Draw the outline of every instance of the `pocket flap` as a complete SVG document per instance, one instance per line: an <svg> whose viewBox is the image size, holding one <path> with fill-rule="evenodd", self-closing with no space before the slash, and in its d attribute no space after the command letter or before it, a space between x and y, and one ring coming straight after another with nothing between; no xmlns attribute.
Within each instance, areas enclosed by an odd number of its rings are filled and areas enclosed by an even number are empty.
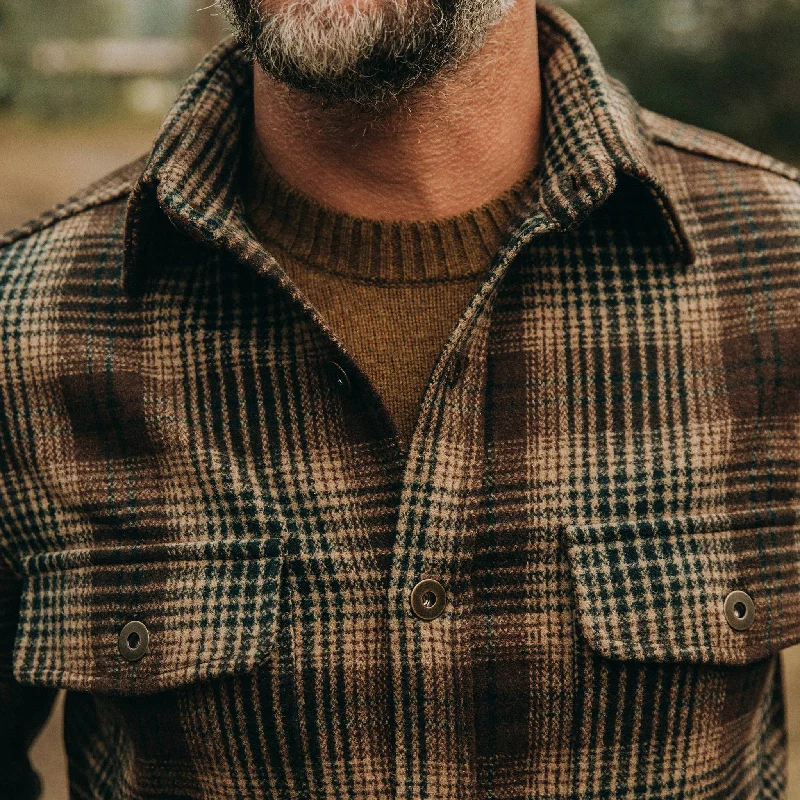
<svg viewBox="0 0 800 800"><path fill-rule="evenodd" d="M781 509L598 525L574 526L567 531L567 548L574 587L578 627L591 648L609 659L741 665L765 658L800 641L800 544L798 540L797 509ZM743 591L752 599L755 611L752 624L744 630L735 630L726 617L725 600L733 591Z"/></svg>
<svg viewBox="0 0 800 800"><path fill-rule="evenodd" d="M14 653L14 675L20 683L104 693L143 694L225 674L249 671L268 653L276 622L282 563L280 539L242 542L230 541L152 545L142 547L71 551L32 557L25 565L25 575ZM148 640L143 654L135 661L124 657L119 634L132 620L144 624Z"/></svg>

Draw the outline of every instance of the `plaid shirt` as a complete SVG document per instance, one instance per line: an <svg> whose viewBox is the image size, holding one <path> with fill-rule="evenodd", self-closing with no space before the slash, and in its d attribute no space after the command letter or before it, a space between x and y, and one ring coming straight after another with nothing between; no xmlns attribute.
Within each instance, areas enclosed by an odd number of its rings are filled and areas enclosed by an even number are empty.
<svg viewBox="0 0 800 800"><path fill-rule="evenodd" d="M604 70L583 31L562 10L540 7L540 36L546 111L540 199L511 229L487 278L453 331L430 377L409 452L401 451L381 399L339 339L248 230L236 183L242 140L251 125L251 66L231 41L206 58L171 111L150 155L1 241L0 274L2 391L0 397L0 656L4 672L0 737L20 767L30 703L67 688L66 737L73 797L85 799L468 800L548 798L779 798L784 789L785 743L778 652L800 640L800 186L797 172L738 144L642 110ZM447 594L444 612L430 621L413 614L409 594L421 579L436 579Z"/></svg>

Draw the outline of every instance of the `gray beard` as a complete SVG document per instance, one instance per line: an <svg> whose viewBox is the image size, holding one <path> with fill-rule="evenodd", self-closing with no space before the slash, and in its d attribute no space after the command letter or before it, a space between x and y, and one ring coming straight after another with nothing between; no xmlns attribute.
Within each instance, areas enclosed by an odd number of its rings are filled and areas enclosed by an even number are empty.
<svg viewBox="0 0 800 800"><path fill-rule="evenodd" d="M264 10L259 0L218 0L245 46L266 73L283 83L333 103L339 102L374 108L384 106L411 90L426 83L439 73L456 66L480 49L490 28L502 19L516 0L382 0L365 8L356 0L354 8L345 10L340 0L291 0L276 12Z"/></svg>

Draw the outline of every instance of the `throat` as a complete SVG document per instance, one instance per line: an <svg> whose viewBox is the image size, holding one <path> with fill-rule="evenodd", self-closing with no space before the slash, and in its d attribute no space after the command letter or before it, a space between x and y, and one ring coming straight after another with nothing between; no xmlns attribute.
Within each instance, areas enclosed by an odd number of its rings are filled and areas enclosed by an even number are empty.
<svg viewBox="0 0 800 800"><path fill-rule="evenodd" d="M323 204L352 215L389 220L413 220L441 218L466 212L492 200L528 175L540 159L542 111L535 4L530 0L516 3L506 17L491 29L481 50L455 69L443 71L428 83L405 94L380 110L353 107L291 88L257 66L255 72L255 126L260 145L274 170L300 191Z"/></svg>

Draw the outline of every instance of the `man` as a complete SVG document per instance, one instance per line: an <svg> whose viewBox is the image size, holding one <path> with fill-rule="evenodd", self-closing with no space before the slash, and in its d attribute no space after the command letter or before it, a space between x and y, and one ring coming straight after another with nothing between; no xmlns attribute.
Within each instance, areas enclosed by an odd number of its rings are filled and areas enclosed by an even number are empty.
<svg viewBox="0 0 800 800"><path fill-rule="evenodd" d="M24 751L56 689L68 689L64 731L75 798L404 798L777 798L785 791L785 741L778 653L800 640L800 357L800 189L797 172L738 144L643 111L604 70L584 33L565 12L528 0L227 0L241 43L225 42L202 63L167 118L151 153L4 240L0 258L3 381L0 447L4 796L36 796Z"/></svg>

